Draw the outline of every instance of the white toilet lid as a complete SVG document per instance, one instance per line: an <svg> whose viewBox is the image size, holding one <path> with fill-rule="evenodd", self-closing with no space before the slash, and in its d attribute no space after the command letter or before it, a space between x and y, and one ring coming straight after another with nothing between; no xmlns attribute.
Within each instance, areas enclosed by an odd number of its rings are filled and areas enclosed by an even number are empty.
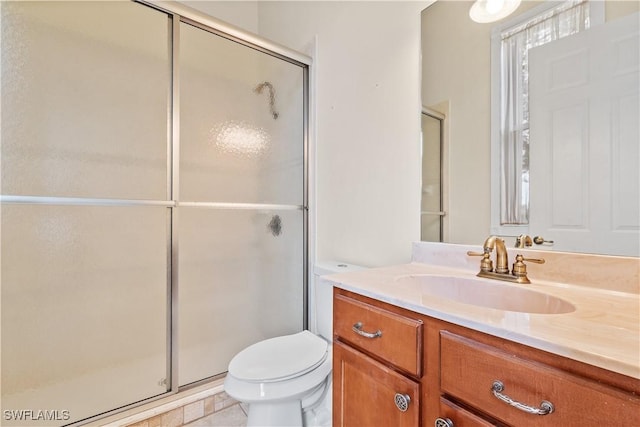
<svg viewBox="0 0 640 427"><path fill-rule="evenodd" d="M280 381L299 376L314 369L326 359L327 355L328 343L323 339L306 330L298 333L265 340L252 345L238 353L231 361L229 365L229 373L238 379L253 382L267 382Z"/></svg>

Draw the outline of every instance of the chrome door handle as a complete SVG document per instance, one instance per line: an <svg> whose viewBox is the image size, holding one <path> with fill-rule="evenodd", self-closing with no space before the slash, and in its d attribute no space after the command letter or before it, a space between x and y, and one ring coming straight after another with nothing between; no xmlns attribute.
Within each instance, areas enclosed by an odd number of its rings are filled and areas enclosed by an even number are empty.
<svg viewBox="0 0 640 427"><path fill-rule="evenodd" d="M362 322L357 322L352 326L352 330L359 335L364 337L367 338L373 339L374 338L378 338L382 336L382 334L381 330L377 330L376 332L367 332L362 330L363 325Z"/></svg>
<svg viewBox="0 0 640 427"><path fill-rule="evenodd" d="M500 380L495 380L492 385L491 389L495 397L504 402L518 409L531 414L538 415L545 415L550 414L554 411L554 407L552 403L547 401L542 401L539 408L533 407L516 401L501 392L504 391L504 385Z"/></svg>

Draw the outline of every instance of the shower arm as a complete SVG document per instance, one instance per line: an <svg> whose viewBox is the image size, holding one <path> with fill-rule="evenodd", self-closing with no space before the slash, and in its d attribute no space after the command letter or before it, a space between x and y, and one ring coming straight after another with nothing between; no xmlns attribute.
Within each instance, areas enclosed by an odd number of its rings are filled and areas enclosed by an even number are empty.
<svg viewBox="0 0 640 427"><path fill-rule="evenodd" d="M269 105L272 116L275 121L279 117L279 113L275 109L275 90L273 86L270 82L266 81L259 84L254 88L254 92L261 95L265 87L267 87L269 91Z"/></svg>

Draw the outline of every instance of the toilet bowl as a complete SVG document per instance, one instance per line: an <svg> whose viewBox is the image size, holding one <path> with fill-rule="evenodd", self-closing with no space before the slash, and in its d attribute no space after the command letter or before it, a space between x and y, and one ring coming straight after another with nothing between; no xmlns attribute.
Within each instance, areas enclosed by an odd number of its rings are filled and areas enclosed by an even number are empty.
<svg viewBox="0 0 640 427"><path fill-rule="evenodd" d="M336 262L324 262L314 266L314 279L309 293L314 296L309 312L311 332L306 330L293 334L268 339L254 344L239 352L230 362L224 385L226 393L233 398L249 405L247 426L283 426L326 427L331 426L331 381L332 359L331 333L332 329L332 286L320 278L322 275L362 269L362 267Z"/></svg>

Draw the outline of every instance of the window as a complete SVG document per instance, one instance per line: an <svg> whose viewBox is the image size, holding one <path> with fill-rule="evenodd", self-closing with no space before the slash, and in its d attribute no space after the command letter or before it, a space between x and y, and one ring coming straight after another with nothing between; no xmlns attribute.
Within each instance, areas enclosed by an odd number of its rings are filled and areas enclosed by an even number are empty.
<svg viewBox="0 0 640 427"><path fill-rule="evenodd" d="M494 165L492 175L492 232L509 235L524 232L529 220L529 120L528 97L528 52L531 48L542 45L587 29L594 24L594 20L603 21L603 10L594 10L595 4L586 0L573 0L535 8L494 29L492 36L492 161ZM598 5L596 9L602 9L602 5Z"/></svg>

